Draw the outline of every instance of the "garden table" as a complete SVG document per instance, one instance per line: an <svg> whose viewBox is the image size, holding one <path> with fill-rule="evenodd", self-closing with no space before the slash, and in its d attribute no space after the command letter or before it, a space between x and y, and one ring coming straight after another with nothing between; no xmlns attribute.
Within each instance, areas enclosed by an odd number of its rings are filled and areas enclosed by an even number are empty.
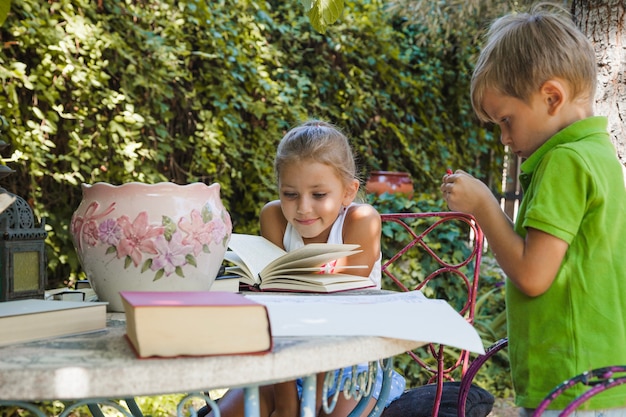
<svg viewBox="0 0 626 417"><path fill-rule="evenodd" d="M107 313L107 329L96 332L0 347L0 405L20 405L41 416L45 415L32 403L40 401L53 400L71 401L72 405L61 416L67 416L78 406L88 403L92 412L98 411L96 404L113 406L127 416L141 416L141 411L133 407L134 401L127 401L130 411L115 403L111 403L111 399L130 399L141 396L188 393L208 399L203 393L216 389L244 387L246 416L259 416L259 387L303 377L302 415L314 415L316 375L368 362L374 367L382 364L384 379L390 381L393 356L416 349L426 343L420 341L373 336L273 336L273 351L263 354L138 359L125 337L125 315L121 313ZM383 381L383 389L379 398L381 405L387 399L390 386ZM352 415L359 415L369 400L363 398ZM384 408L378 404L369 416L378 416ZM183 415L186 405L181 402L176 414ZM429 317L428 321L436 325L438 318ZM197 331L209 331L199 324ZM363 394L355 391L351 393L358 397Z"/></svg>
<svg viewBox="0 0 626 417"><path fill-rule="evenodd" d="M419 342L377 337L275 337L272 353L257 355L137 359L125 338L125 319L122 313L109 313L105 331L0 347L0 406L47 400L83 400L101 404L105 399L180 393L202 392L220 388L247 387L246 392L251 401L249 415L259 415L254 404L258 386L308 376L308 384L315 384L315 374L361 363L390 357L420 346Z"/></svg>

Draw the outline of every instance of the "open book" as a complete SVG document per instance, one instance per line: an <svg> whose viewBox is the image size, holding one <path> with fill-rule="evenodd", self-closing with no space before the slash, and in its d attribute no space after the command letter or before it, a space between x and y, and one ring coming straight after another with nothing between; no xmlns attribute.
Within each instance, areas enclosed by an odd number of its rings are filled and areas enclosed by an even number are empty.
<svg viewBox="0 0 626 417"><path fill-rule="evenodd" d="M266 291L294 291L328 293L333 292L374 287L374 283L366 277L341 273L333 273L329 267L335 260L361 252L359 245L349 244L330 244L326 243L308 244L296 250L287 252L261 236L241 234L232 234L229 245L230 250L226 252L224 259L236 265L226 268L226 273L239 275L242 284L251 288ZM359 266L343 266L340 268L368 268L364 265Z"/></svg>

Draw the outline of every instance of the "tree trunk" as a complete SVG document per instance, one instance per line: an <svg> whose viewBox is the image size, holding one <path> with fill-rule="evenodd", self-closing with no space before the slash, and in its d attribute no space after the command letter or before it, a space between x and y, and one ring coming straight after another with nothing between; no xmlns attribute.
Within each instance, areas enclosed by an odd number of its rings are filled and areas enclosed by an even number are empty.
<svg viewBox="0 0 626 417"><path fill-rule="evenodd" d="M579 27L591 40L595 47L598 65L598 84L596 94L595 114L607 116L609 120L609 131L619 157L623 164L626 164L626 5L624 0L572 0L572 14Z"/></svg>

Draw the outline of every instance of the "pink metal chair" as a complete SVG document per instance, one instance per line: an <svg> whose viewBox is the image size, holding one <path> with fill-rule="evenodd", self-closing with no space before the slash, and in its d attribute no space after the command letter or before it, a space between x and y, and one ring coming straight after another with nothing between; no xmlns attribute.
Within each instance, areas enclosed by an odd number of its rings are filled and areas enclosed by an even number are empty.
<svg viewBox="0 0 626 417"><path fill-rule="evenodd" d="M587 391L580 395L570 402L566 408L558 416L563 417L570 415L583 403L593 397L609 389L626 383L626 365L619 365L594 369L580 374L560 384L551 391L539 405L533 414L533 417L540 417L542 414L554 400L570 388L576 385L581 384L590 387Z"/></svg>
<svg viewBox="0 0 626 417"><path fill-rule="evenodd" d="M473 360L467 369L462 379L459 392L459 396L457 405L458 411L458 416L465 417L467 400L472 387L473 380L480 369L486 362L499 352L509 346L507 337L499 340L486 349L485 354L479 356Z"/></svg>
<svg viewBox="0 0 626 417"><path fill-rule="evenodd" d="M389 257L382 265L383 276L390 279L393 287L402 291L424 290L430 283L443 278L448 283L454 278L462 282L466 292L462 304L458 310L460 314L464 315L469 323L474 324L475 307L480 274L480 266L484 238L481 230L472 216L463 213L451 212L423 212L419 213L401 213L381 214L383 225L391 223L398 225L398 229L405 232L407 237L402 243L396 253ZM441 410L445 415L451 415L454 411L458 417L486 414L491 410L492 403L486 407L480 407L472 413L467 412L468 399L489 402L481 392L475 393L477 387L472 384L475 377L483 364L509 345L505 337L486 349L486 353L470 361L469 351L461 351L457 360L447 365L444 346L429 344L428 349L435 361L435 366L428 364L414 352L407 352L422 368L431 374L428 386L416 389L428 388L428 394L417 395L412 399L399 398L403 403L394 409L394 402L383 412L382 417L404 417L425 415L438 416ZM574 399L559 415L564 417L570 415L583 403L592 397L606 390L626 383L626 365L621 365L595 369L576 376L555 387L540 404L533 416L539 417L556 398L575 385L582 384L590 387L587 391ZM438 239L435 235L441 225L448 222L462 223L468 227L466 237L470 249L462 260L451 261L440 256L436 247ZM436 262L437 267L425 274L424 278L412 286L407 286L405 275L411 272L404 268L395 268L392 266L405 262L407 258L429 256ZM422 409L418 414L408 408L418 405L423 409L423 404L417 404L417 400L428 400L433 407L427 412ZM452 385L454 371L460 371L459 383ZM445 391L452 398L444 398Z"/></svg>
<svg viewBox="0 0 626 417"><path fill-rule="evenodd" d="M396 253L383 262L382 268L384 285L387 289L398 289L402 291L425 290L430 286L437 285L448 288L454 285L464 288L462 299L454 300L457 310L473 325L474 320L476 300L479 281L484 238L483 233L471 215L455 212L422 212L418 213L381 213L384 228L394 223L397 234L404 236ZM411 410L409 415L418 416L424 414L432 416L438 416L442 407L448 407L442 414L449 415L453 412L449 408L454 408L458 416L466 417L466 402L472 391L482 391L473 396L485 403L476 415L485 415L490 411L493 404L493 396L472 384L473 378L478 370L478 365L474 367L467 382L464 381L470 362L470 353L462 350L457 359L450 363L449 357L445 355L446 346L430 344L427 348L434 359L434 365L428 363L415 352L406 352L425 370L431 374L428 385L414 390L428 389L428 394L415 392L414 399L403 398L408 392L389 406L388 410L383 413L383 417L408 416L408 409L416 404L431 401L432 409L417 413ZM445 224L464 229L463 236L453 238L466 239L468 251L462 257L452 260L440 254L441 239L437 235ZM424 278L407 285L407 275L412 274L408 263L428 256L434 261L435 267L424 273ZM481 364L503 346L498 346L481 357ZM460 382L454 382L453 373L460 374ZM424 404L418 404L421 409Z"/></svg>

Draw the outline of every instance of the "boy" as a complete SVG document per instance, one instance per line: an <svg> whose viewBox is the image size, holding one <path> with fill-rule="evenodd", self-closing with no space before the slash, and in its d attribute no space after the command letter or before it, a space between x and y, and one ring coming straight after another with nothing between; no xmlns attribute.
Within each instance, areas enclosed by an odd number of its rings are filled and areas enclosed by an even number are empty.
<svg viewBox="0 0 626 417"><path fill-rule="evenodd" d="M499 264L507 276L506 295L510 361L517 405L524 408L521 415L530 415L550 390L563 381L584 371L599 367L626 363L626 192L621 166L607 132L607 118L593 116L594 93L596 86L596 61L592 45L561 10L540 5L526 13L512 14L496 20L489 30L486 44L480 55L473 75L471 96L474 109L482 121L496 123L501 129L501 143L523 158L520 177L524 192L515 226L503 212L497 200L483 183L461 170L444 176L441 189L450 209L473 214L482 228ZM626 415L626 385L608 391L586 402L583 407L592 411L577 415L598 415L609 416ZM561 410L585 388L568 392L551 406Z"/></svg>

